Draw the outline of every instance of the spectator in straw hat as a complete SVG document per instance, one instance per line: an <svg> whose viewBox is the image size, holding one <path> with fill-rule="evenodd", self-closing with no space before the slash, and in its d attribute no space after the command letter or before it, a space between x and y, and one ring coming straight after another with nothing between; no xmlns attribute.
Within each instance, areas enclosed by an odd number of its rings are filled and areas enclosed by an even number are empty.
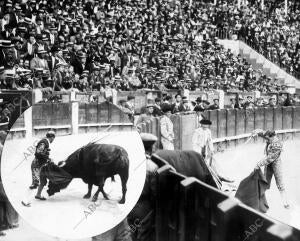
<svg viewBox="0 0 300 241"><path fill-rule="evenodd" d="M34 58L34 56L36 53L38 49L38 45L36 41L35 34L34 32L30 32L29 37L29 41L27 41L26 47L26 51L25 58L29 60L32 60L30 59Z"/></svg>
<svg viewBox="0 0 300 241"><path fill-rule="evenodd" d="M37 68L40 68L44 70L49 70L48 63L46 59L46 55L47 51L44 48L40 47L39 47L37 51L37 56L33 58L30 62L30 69L33 70Z"/></svg>
<svg viewBox="0 0 300 241"><path fill-rule="evenodd" d="M10 53L14 46L11 42L10 40L0 40L0 65L5 67L6 68L10 68L12 67L8 64L9 60L8 58L10 54Z"/></svg>
<svg viewBox="0 0 300 241"><path fill-rule="evenodd" d="M137 126L143 123L146 123L153 119L155 117L154 114L154 104L150 103L148 103L146 107L146 112L140 115L138 119L136 124Z"/></svg>

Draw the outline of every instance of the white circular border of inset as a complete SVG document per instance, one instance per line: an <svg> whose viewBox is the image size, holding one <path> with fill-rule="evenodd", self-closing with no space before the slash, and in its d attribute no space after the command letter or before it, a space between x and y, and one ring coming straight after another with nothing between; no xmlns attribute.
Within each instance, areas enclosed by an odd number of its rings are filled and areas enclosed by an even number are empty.
<svg viewBox="0 0 300 241"><path fill-rule="evenodd" d="M110 193L111 200L105 200L100 192L98 200L95 204L89 199L83 199L83 195L86 194L88 185L80 179L73 179L67 188L50 197L45 201L40 201L33 198L37 190L30 191L29 187L31 184L31 163L34 157L33 153L28 156L28 149L40 138L8 140L5 142L2 154L1 167L1 172L3 185L8 198L12 205L23 219L35 228L51 236L68 239L81 239L96 236L109 230L125 219L137 202L141 194L145 182L146 170L145 154L142 142L138 132L134 131L130 132L108 132L62 136L57 136L51 146L50 158L56 163L64 159L77 149L93 140L98 139L99 143L119 145L125 149L129 156L129 178L127 184L126 204L117 204L121 196L121 185L119 176L115 176L116 182L112 183L109 177L106 181L104 188L107 193ZM31 207L25 207L21 203L24 198L31 199ZM92 196L98 187L93 186ZM43 193L45 196L47 187L45 187Z"/></svg>

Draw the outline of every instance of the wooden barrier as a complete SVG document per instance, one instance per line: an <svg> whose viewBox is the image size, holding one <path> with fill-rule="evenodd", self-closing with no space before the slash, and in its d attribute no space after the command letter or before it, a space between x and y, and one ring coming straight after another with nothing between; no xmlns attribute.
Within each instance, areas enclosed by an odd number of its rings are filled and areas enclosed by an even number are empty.
<svg viewBox="0 0 300 241"><path fill-rule="evenodd" d="M219 143L226 144L226 146L239 144L249 137L251 133L254 129L265 129L277 130L280 136L284 138L292 138L299 135L300 131L300 107L279 107L275 108L271 107L263 107L246 110L240 109L227 109L207 111L203 113L204 116L212 121L211 131L215 143ZM190 113L186 113L173 115L171 117L174 127L175 140L174 143L175 149L184 150L192 150L192 136L195 130L199 125L197 122L198 118L195 112ZM160 138L160 118L158 117L151 120L150 127L142 124L141 131L151 133ZM254 141L258 141L261 139L257 139Z"/></svg>
<svg viewBox="0 0 300 241"><path fill-rule="evenodd" d="M42 103L32 106L32 122L33 134L39 136L44 136L48 130L52 129L56 131L58 135L67 134L71 134L71 107L70 103Z"/></svg>
<svg viewBox="0 0 300 241"><path fill-rule="evenodd" d="M189 115L189 114L187 115L182 115L181 118L181 125L184 126L186 131L185 132L181 132L181 149L183 149L185 150L191 147L192 145L192 141L191 136L193 135L194 131L197 127L197 120L193 115Z"/></svg>
<svg viewBox="0 0 300 241"><path fill-rule="evenodd" d="M157 195L156 202L156 241L184 241L188 240L195 241L215 241L252 240L276 240L280 241L289 240L300 240L300 231L273 219L243 204L236 199L231 197L217 189L208 185L193 177L187 177L173 170L168 163L157 155L152 155L152 159L158 166L156 178L157 182L156 191ZM281 235L284 230L285 235Z"/></svg>
<svg viewBox="0 0 300 241"><path fill-rule="evenodd" d="M84 103L78 104L78 102L73 102L71 103L42 103L34 105L34 106L26 111L18 120L10 131L8 138L19 138L35 136L44 136L48 130L55 130L57 135L62 135L104 131L124 131L133 129L133 125L126 114L121 111L118 107L108 102L104 102L100 104L94 103Z"/></svg>

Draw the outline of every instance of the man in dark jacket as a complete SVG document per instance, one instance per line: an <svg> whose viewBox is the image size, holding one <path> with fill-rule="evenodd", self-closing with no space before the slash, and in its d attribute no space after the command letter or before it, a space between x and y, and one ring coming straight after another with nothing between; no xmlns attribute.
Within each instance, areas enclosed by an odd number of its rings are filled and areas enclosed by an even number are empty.
<svg viewBox="0 0 300 241"><path fill-rule="evenodd" d="M49 161L50 148L49 150L50 144L54 141L55 137L55 133L53 131L49 131L46 135L46 138L44 138L37 143L35 154L35 158L32 163L31 165L32 175L32 184L29 189L35 189L39 186L40 174L40 170L43 165ZM38 199L44 199L38 195L35 197Z"/></svg>
<svg viewBox="0 0 300 241"><path fill-rule="evenodd" d="M151 134L147 133L140 133L143 142L146 154L146 162L147 166L146 173L146 178L143 190L139 200L131 212L128 217L128 221L130 225L132 234L132 241L155 241L155 211L156 189L156 171L158 167L151 159L150 157L152 153L153 145L157 142L157 137Z"/></svg>
<svg viewBox="0 0 300 241"><path fill-rule="evenodd" d="M77 57L72 64L73 68L74 66L74 71L75 73L80 75L82 74L84 70L89 70L89 63L87 63L87 54L83 52L80 52L76 55Z"/></svg>

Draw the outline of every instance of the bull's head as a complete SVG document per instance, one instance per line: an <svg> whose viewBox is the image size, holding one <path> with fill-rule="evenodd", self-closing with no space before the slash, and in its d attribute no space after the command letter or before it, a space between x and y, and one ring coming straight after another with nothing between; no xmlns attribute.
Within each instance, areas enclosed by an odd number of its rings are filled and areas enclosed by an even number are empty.
<svg viewBox="0 0 300 241"><path fill-rule="evenodd" d="M62 168L62 169L70 174L74 177L78 177L79 176L81 172L80 161L83 158L82 153L82 148L79 149L75 151L64 160L58 162L58 167Z"/></svg>

